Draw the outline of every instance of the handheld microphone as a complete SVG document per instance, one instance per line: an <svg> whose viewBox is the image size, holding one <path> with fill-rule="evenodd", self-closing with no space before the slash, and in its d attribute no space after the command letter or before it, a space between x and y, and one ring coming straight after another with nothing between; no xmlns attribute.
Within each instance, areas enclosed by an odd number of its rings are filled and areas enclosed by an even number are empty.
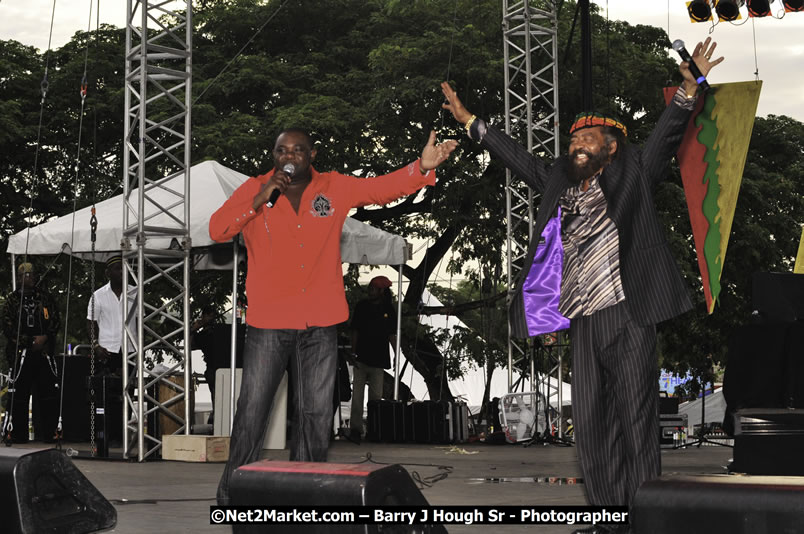
<svg viewBox="0 0 804 534"><path fill-rule="evenodd" d="M279 189L274 189L271 194L268 201L266 203L266 207L269 208L273 207L277 201L281 193ZM294 163L288 163L283 166L282 170L289 175L293 175L296 169Z"/></svg>
<svg viewBox="0 0 804 534"><path fill-rule="evenodd" d="M688 62L690 71L696 79L697 82L702 91L706 91L710 87L704 75L703 76L695 62L686 49L683 40L677 39L672 43L672 47L679 55L683 61Z"/></svg>

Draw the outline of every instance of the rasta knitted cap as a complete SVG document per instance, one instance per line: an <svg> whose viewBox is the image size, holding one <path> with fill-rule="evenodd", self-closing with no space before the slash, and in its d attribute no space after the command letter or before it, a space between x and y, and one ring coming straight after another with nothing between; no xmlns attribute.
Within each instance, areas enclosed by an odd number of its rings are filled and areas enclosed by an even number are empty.
<svg viewBox="0 0 804 534"><path fill-rule="evenodd" d="M623 135L627 137L627 129L625 125L613 118L600 113L590 112L583 112L578 114L570 128L570 134L571 134L580 129L598 126L612 126L622 131Z"/></svg>

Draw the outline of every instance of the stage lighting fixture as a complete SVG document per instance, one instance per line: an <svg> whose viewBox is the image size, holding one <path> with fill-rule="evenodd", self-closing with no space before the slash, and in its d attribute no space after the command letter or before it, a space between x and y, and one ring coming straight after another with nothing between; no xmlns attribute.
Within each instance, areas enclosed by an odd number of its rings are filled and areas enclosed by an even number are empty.
<svg viewBox="0 0 804 534"><path fill-rule="evenodd" d="M761 17L770 16L771 14L770 4L772 4L774 0L747 0L747 4L749 15L753 17Z"/></svg>
<svg viewBox="0 0 804 534"><path fill-rule="evenodd" d="M783 4L786 12L799 12L804 11L804 0L783 0Z"/></svg>
<svg viewBox="0 0 804 534"><path fill-rule="evenodd" d="M705 22L711 19L712 12L711 5L709 0L692 0L687 4L689 17L694 22Z"/></svg>
<svg viewBox="0 0 804 534"><path fill-rule="evenodd" d="M720 20L725 21L733 21L738 19L740 15L739 10L744 4L744 0L720 0L715 4L715 9Z"/></svg>

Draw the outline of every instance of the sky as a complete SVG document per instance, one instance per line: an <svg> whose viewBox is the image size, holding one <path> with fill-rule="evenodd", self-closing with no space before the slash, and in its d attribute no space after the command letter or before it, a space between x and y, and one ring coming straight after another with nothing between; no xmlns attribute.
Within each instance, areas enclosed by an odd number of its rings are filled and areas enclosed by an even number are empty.
<svg viewBox="0 0 804 534"><path fill-rule="evenodd" d="M710 84L754 80L757 67L763 84L757 114L763 116L770 114L787 115L804 122L804 39L804 13L788 13L781 19L769 18L749 19L743 7L741 25L720 23L713 27L710 23L691 23L687 15L685 0L593 0L611 20L625 20L633 25L640 24L657 26L669 30L669 40L682 39L691 53L695 44L710 35L718 42L718 49L727 59L712 72L709 78ZM16 40L43 50L47 50L53 0L0 0L0 38ZM126 1L121 0L56 0L52 46L57 48L65 44L76 31L85 30L89 27L90 5L93 11L91 28L95 27L95 8L100 1L100 20L122 27L125 22ZM775 0L771 5L774 13L783 12L780 0ZM756 43L756 64L754 52Z"/></svg>

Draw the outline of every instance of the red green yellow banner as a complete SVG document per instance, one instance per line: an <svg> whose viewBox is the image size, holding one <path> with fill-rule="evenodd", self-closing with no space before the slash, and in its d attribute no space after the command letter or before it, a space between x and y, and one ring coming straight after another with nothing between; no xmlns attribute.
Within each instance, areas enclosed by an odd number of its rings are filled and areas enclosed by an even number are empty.
<svg viewBox="0 0 804 534"><path fill-rule="evenodd" d="M677 155L686 197L708 313L712 314L720 292L720 281L744 167L754 122L762 81L713 84L703 98L699 98ZM664 88L664 96L668 104L678 88Z"/></svg>

